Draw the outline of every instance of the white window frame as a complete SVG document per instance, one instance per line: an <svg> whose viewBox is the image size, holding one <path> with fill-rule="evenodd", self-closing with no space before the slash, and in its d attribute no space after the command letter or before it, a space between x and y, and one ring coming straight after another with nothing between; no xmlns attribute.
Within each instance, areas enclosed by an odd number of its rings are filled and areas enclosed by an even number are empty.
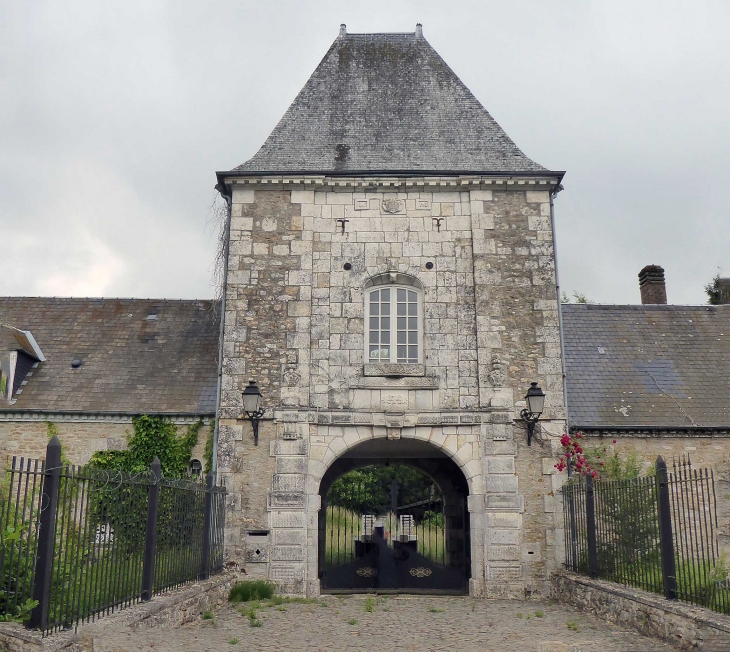
<svg viewBox="0 0 730 652"><path fill-rule="evenodd" d="M364 360L366 364L385 364L422 365L424 358L424 303L423 290L413 285L399 284L379 284L368 287L365 292ZM416 318L417 322L418 353L417 360L398 361L397 350L397 316L397 290L402 290L415 293L417 310ZM371 313L370 302L371 292L385 290L390 290L390 340L389 347L391 356L387 359L370 359L370 336L371 330L370 323Z"/></svg>

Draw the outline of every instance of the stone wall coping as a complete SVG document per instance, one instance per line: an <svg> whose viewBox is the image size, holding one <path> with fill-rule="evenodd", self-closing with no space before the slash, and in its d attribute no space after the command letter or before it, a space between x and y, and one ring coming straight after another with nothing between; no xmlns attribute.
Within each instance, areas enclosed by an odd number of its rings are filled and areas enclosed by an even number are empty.
<svg viewBox="0 0 730 652"><path fill-rule="evenodd" d="M569 582L583 587L588 590L608 594L617 600L626 600L688 620L696 626L709 628L724 637L730 642L730 617L688 603L667 600L661 596L640 590L599 579L595 580L564 570L558 570L553 573L551 582L560 581ZM683 637L676 632L668 632L664 639L675 642ZM565 591L554 590L554 597L559 601L565 601Z"/></svg>
<svg viewBox="0 0 730 652"><path fill-rule="evenodd" d="M62 631L43 638L41 631L29 630L17 623L0 623L0 647L11 652L22 650L26 652L57 652L64 649L83 650L93 650L93 637L102 636L105 629L115 626L154 626L177 608L192 608L196 616L204 610L203 603L210 604L208 598L213 595L219 601L227 598L228 591L238 578L238 573L224 572L206 580L186 585L155 596L149 602L141 602L108 615L100 617L92 623L80 624L77 631Z"/></svg>

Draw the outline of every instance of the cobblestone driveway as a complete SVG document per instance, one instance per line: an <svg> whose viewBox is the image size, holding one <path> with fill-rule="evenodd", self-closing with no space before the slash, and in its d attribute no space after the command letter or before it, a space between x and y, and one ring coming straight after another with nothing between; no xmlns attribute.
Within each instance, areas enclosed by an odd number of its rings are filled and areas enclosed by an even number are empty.
<svg viewBox="0 0 730 652"><path fill-rule="evenodd" d="M578 612L544 602L485 601L466 598L410 596L371 597L357 596L327 596L314 603L296 603L260 608L255 617L261 626L251 626L250 619L237 608L225 605L213 612L213 618L174 629L161 628L110 632L96 641L95 652L174 652L279 651L316 652L320 651L405 652L444 650L491 652L649 652L675 649Z"/></svg>

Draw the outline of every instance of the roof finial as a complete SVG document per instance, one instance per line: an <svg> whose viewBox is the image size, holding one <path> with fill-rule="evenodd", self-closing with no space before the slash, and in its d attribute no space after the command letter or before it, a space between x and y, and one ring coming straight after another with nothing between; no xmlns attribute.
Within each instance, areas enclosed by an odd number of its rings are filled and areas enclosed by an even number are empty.
<svg viewBox="0 0 730 652"><path fill-rule="evenodd" d="M415 34L416 38L422 38L423 36L422 25L421 23L417 23L415 31Z"/></svg>
<svg viewBox="0 0 730 652"><path fill-rule="evenodd" d="M339 36L344 36L347 34L346 29L346 24L342 23L340 26Z"/></svg>

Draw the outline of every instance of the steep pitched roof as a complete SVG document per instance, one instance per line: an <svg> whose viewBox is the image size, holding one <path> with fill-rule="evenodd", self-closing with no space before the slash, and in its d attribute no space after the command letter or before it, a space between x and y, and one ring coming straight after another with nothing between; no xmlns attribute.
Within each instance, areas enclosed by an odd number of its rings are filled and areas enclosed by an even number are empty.
<svg viewBox="0 0 730 652"><path fill-rule="evenodd" d="M210 415L215 413L218 342L218 318L213 301L177 301L169 300L1 297L0 302L0 323L10 323L18 328L31 331L46 357L33 370L12 405L0 404L0 410L20 411L25 410ZM78 368L72 368L71 363L75 358L82 363Z"/></svg>
<svg viewBox="0 0 730 652"><path fill-rule="evenodd" d="M250 173L301 172L332 173L378 171L485 172L546 172L545 168L527 158L425 39L418 29L417 33L395 34L340 34L302 90L256 155L233 171Z"/></svg>
<svg viewBox="0 0 730 652"><path fill-rule="evenodd" d="M648 427L730 427L730 305L700 306L643 305L634 306L563 305L563 315L568 402L571 427L643 426Z"/></svg>

